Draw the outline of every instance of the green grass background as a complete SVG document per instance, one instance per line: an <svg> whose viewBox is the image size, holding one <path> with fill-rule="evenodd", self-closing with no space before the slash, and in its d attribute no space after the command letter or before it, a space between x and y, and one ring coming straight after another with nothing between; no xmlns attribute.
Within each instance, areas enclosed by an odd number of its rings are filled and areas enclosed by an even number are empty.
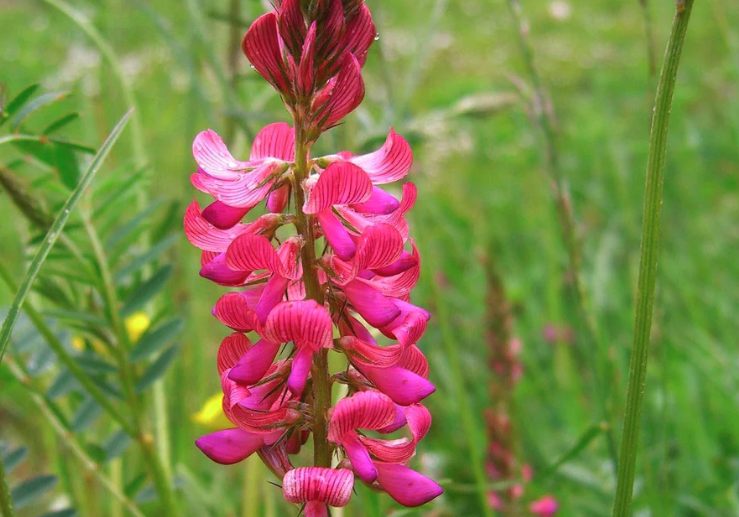
<svg viewBox="0 0 739 517"><path fill-rule="evenodd" d="M584 278L605 345L602 349L585 340L566 272L567 260L544 170L544 145L513 83L527 82L512 20L505 0L368 0L381 34L365 68L368 96L361 110L319 144L324 151L372 149L390 126L413 137L416 160L412 175L421 193L411 221L424 260L423 276L413 300L435 313L422 345L430 360L437 392L428 402L436 421L415 462L445 481L446 497L423 509L403 513L387 498L361 489L343 516L422 515L481 516L470 453L485 454L483 411L489 406L483 257L496 261L516 314L515 335L522 339L524 374L516 392L515 422L519 458L540 471L570 449L589 426L603 422L598 393L592 388L593 371L602 372L615 435L619 435L628 371L652 88L640 1L569 0L570 17L557 20L548 0L523 1L538 66L552 97L558 123L558 146L582 241ZM634 507L638 516L739 516L739 348L739 8L739 2L700 0L694 10L675 95L666 174L662 252ZM186 203L195 196L187 178L194 169L189 146L196 132L209 127L223 133L234 107L224 96L209 56L226 66L228 25L205 14L227 12L227 1L187 0L74 0L120 55L134 87L151 165L151 195ZM182 236L169 256L177 270L167 294L187 321L180 356L165 380L173 467L184 483L181 498L187 516L231 516L294 515L297 511L283 506L265 471L245 477L245 464L227 468L212 464L193 447L193 439L207 431L190 418L219 387L214 355L225 330L209 313L220 291L198 276L199 256ZM97 146L126 107L108 66L78 27L41 2L0 0L0 80L13 93L36 81L49 90L72 89L71 105L84 115L71 134ZM609 515L615 483L605 439L602 435L554 473L534 477L526 497L555 494L564 517ZM65 457L53 434L8 376L0 376L1 437L23 437L33 448L31 469L58 471ZM237 95L241 118L253 127L286 117L275 93L241 60ZM4 196L0 196L2 258L21 273L27 227ZM673 11L671 0L650 1L656 57L660 62ZM475 116L448 116L449 109L465 98L479 101L481 95L500 102L500 107ZM130 132L124 136L104 174L131 172ZM576 341L554 345L544 342L541 329L549 323L574 327ZM96 493L88 515L106 515L106 494ZM242 0L245 21L263 12L257 0ZM477 431L467 434L461 423L468 405ZM249 149L245 135L239 130L232 142L235 150ZM11 294L0 288L0 301L9 302ZM96 484L80 474L80 483Z"/></svg>

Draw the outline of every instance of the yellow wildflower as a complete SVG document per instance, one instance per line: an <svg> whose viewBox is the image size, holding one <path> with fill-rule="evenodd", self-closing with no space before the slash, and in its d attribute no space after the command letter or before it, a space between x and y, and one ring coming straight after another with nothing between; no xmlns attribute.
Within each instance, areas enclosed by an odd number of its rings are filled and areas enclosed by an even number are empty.
<svg viewBox="0 0 739 517"><path fill-rule="evenodd" d="M136 342L144 333L149 328L151 321L145 312L137 312L125 319L125 326L131 342Z"/></svg>
<svg viewBox="0 0 739 517"><path fill-rule="evenodd" d="M197 423L211 429L216 430L232 427L232 425L225 416L222 409L222 403L223 395L219 392L206 400L200 411L192 415L192 420Z"/></svg>

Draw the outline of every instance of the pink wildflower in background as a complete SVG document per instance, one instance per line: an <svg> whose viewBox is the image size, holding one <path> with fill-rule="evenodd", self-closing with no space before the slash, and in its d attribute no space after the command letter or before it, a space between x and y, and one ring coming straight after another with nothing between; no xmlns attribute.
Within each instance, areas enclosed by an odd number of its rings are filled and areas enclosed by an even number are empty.
<svg viewBox="0 0 739 517"><path fill-rule="evenodd" d="M413 160L409 143L391 129L382 147L364 156L344 151L312 159L309 153L313 143L359 105L366 91L360 70L377 33L369 11L362 0L284 0L254 22L244 37L242 49L254 68L279 92L294 122L268 125L255 137L248 160L236 160L218 134L210 129L196 136L192 151L199 170L191 176L192 185L215 200L203 209L194 201L186 211L184 225L187 238L202 251L200 276L233 289L216 302L212 314L234 332L220 343L217 365L223 391L223 411L233 427L201 437L195 444L214 462L234 464L256 453L282 481L285 500L302 505L307 517L326 517L329 508L348 505L356 481L385 492L403 506L419 506L441 495L440 485L408 466L418 445L430 429L431 415L421 402L434 391L426 358L417 345L426 330L429 313L411 303L410 295L420 276L420 253L413 243L405 216L416 202L417 190L411 182L404 183L400 200L380 187L406 178ZM313 465L296 467L291 462L313 434ZM328 351L344 354L348 366L333 375L328 367ZM349 394L331 409L333 384L346 384ZM241 220L263 202L267 212L247 223ZM374 327L394 344L381 346L368 329ZM367 432L383 435L402 431L404 438L382 439L368 436ZM332 468L334 455L340 462Z"/></svg>

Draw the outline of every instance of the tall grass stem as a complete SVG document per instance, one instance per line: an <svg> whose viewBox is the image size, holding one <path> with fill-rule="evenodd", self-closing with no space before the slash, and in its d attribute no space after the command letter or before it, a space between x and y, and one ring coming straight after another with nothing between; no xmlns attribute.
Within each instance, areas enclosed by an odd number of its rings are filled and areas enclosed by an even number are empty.
<svg viewBox="0 0 739 517"><path fill-rule="evenodd" d="M0 453L0 510L2 513L2 517L14 517L15 515L13 508L11 494L6 479L4 463Z"/></svg>
<svg viewBox="0 0 739 517"><path fill-rule="evenodd" d="M657 89L650 136L643 215L640 264L636 300L636 309L633 345L631 355L627 397L613 517L629 517L631 513L635 468L644 395L656 287L664 180L667 140L673 95L682 51L694 0L678 0L677 7Z"/></svg>

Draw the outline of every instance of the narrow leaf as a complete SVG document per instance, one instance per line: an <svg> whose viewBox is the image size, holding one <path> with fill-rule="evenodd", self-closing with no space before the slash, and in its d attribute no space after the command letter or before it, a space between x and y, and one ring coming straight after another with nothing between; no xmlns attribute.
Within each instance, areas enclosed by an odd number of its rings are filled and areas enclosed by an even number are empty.
<svg viewBox="0 0 739 517"><path fill-rule="evenodd" d="M79 201L83 193L88 187L121 133L132 111L128 111L115 127L93 159L78 185L70 195L39 248L31 263L27 272L23 279L0 331L0 362L1 364L14 325L24 301L45 261L68 220L73 209Z"/></svg>
<svg viewBox="0 0 739 517"><path fill-rule="evenodd" d="M79 118L79 114L75 112L76 113L71 113L57 120L45 128L42 132L42 134L47 135L59 130L78 118Z"/></svg>
<svg viewBox="0 0 739 517"><path fill-rule="evenodd" d="M75 390L79 390L81 387L69 370L64 369L54 380L47 390L47 396L51 401L66 395Z"/></svg>
<svg viewBox="0 0 739 517"><path fill-rule="evenodd" d="M166 350L142 375L135 385L135 390L138 394L143 392L161 377L163 376L175 357L179 349L180 348L176 345Z"/></svg>
<svg viewBox="0 0 739 517"><path fill-rule="evenodd" d="M27 447L22 446L15 449L3 455L3 461L5 468L6 474L10 474L17 466L21 464L23 460L27 457L29 451Z"/></svg>
<svg viewBox="0 0 739 517"><path fill-rule="evenodd" d="M140 285L127 297L121 312L124 317L128 316L145 305L155 296L159 293L169 279L173 271L173 265L166 265L154 273L150 278Z"/></svg>
<svg viewBox="0 0 739 517"><path fill-rule="evenodd" d="M124 453L126 449L131 443L131 439L126 432L121 429L115 432L108 440L103 447L105 454L105 461L110 461L118 457Z"/></svg>
<svg viewBox="0 0 739 517"><path fill-rule="evenodd" d="M57 481L56 476L50 475L42 475L26 481L17 486L12 490L11 495L15 509L21 509L34 501L56 485Z"/></svg>
<svg viewBox="0 0 739 517"><path fill-rule="evenodd" d="M71 190L79 183L80 171L76 155L72 147L59 144L53 144L54 161L54 165L63 184Z"/></svg>
<svg viewBox="0 0 739 517"><path fill-rule="evenodd" d="M78 514L76 510L71 508L67 508L69 509L60 510L47 513L40 517L76 517Z"/></svg>
<svg viewBox="0 0 739 517"><path fill-rule="evenodd" d="M106 248L111 248L116 246L136 230L139 229L141 224L146 221L149 217L161 204L162 200L160 199L151 202L145 209L129 221L127 222L108 238L106 242Z"/></svg>
<svg viewBox="0 0 739 517"><path fill-rule="evenodd" d="M22 110L21 109L11 125L11 131L16 131L21 124L30 114L43 107L59 100L66 98L69 94L69 92L53 92L41 95L25 105Z"/></svg>
<svg viewBox="0 0 739 517"><path fill-rule="evenodd" d="M168 344L181 332L184 327L184 321L178 318L166 322L153 331L143 336L130 353L130 361L135 362L148 358L163 348Z"/></svg>
<svg viewBox="0 0 739 517"><path fill-rule="evenodd" d="M83 403L79 408L72 419L71 425L73 432L81 432L88 428L100 415L102 413L102 409L97 402L90 398Z"/></svg>
<svg viewBox="0 0 739 517"><path fill-rule="evenodd" d="M165 251L176 241L177 235L171 235L150 248L147 252L135 258L124 268L114 275L116 280L120 280L138 271L143 267L160 256Z"/></svg>
<svg viewBox="0 0 739 517"><path fill-rule="evenodd" d="M39 87L39 84L32 84L26 88L10 101L5 109L2 117L0 117L0 126L11 116L26 103Z"/></svg>
<svg viewBox="0 0 739 517"><path fill-rule="evenodd" d="M115 374L118 370L114 365L104 360L93 352L87 351L83 352L73 357L80 367L88 373L95 375L106 374Z"/></svg>

